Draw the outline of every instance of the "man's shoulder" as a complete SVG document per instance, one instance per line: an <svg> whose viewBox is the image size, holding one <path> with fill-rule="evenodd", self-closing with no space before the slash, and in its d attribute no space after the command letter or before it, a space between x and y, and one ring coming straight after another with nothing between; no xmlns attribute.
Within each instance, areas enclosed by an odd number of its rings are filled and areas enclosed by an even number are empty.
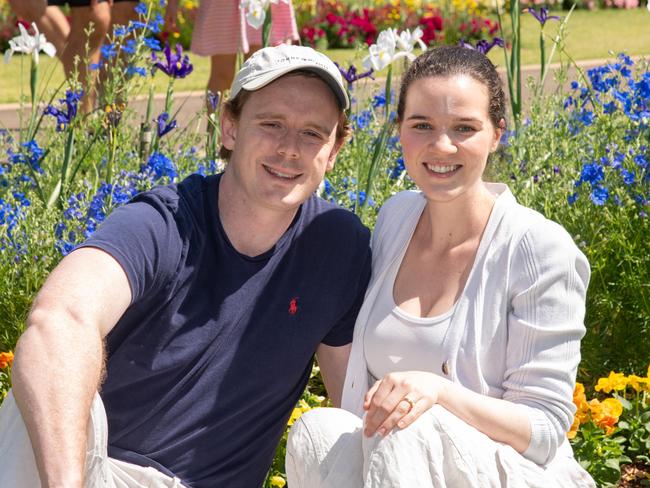
<svg viewBox="0 0 650 488"><path fill-rule="evenodd" d="M165 205L170 211L177 211L184 204L192 206L199 205L207 195L208 188L217 176L204 177L198 174L192 174L183 180L173 184L157 186L136 196L133 201L142 201L150 203L156 202Z"/></svg>
<svg viewBox="0 0 650 488"><path fill-rule="evenodd" d="M357 239L361 245L368 244L370 236L370 231L353 212L343 208L336 204L325 200L315 195L314 195L307 200L303 206L303 211L305 214L303 226L312 230L318 230L318 234L328 240L339 241L342 239Z"/></svg>

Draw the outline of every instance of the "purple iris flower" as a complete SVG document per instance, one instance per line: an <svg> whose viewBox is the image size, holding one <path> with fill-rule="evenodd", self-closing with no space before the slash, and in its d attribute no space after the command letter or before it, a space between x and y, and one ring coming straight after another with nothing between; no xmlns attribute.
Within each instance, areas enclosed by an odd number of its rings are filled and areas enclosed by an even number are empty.
<svg viewBox="0 0 650 488"><path fill-rule="evenodd" d="M165 59L159 59L154 52L152 52L153 70L159 69L172 78L183 78L190 74L193 70L193 65L191 64L188 56L182 54L182 47L180 44L176 44L176 54L172 53L169 44L166 44L164 51Z"/></svg>
<svg viewBox="0 0 650 488"><path fill-rule="evenodd" d="M505 45L504 41L500 38L496 37L490 42L483 40L479 40L475 46L470 43L463 40L459 41L459 46L467 48L476 50L486 55L494 46L504 47Z"/></svg>
<svg viewBox="0 0 650 488"><path fill-rule="evenodd" d="M541 7L539 14L538 14L533 7L530 7L523 9L523 12L527 12L534 16L535 18L541 25L543 27L548 20L561 20L559 16L554 15L550 16L548 14L548 8L544 7Z"/></svg>
<svg viewBox="0 0 650 488"><path fill-rule="evenodd" d="M83 91L76 91L68 90L65 95L65 99L60 99L59 102L65 105L60 109L48 104L43 114L54 116L57 120L56 131L63 131L70 123L77 113L79 101L83 95Z"/></svg>
<svg viewBox="0 0 650 488"><path fill-rule="evenodd" d="M349 69L346 72L342 67L335 63L341 74L348 84L349 88L357 81L366 77L372 78L373 69L371 68L370 70L360 74L357 74L357 69L354 65L350 65Z"/></svg>
<svg viewBox="0 0 650 488"><path fill-rule="evenodd" d="M156 120L157 126L157 134L160 139L162 137L172 130L177 127L177 122L174 120L169 121L170 116L167 112L163 112L158 116Z"/></svg>
<svg viewBox="0 0 650 488"><path fill-rule="evenodd" d="M208 90L207 93L207 100L213 112L216 110L219 102L220 94L219 92L215 93L211 92L213 91Z"/></svg>

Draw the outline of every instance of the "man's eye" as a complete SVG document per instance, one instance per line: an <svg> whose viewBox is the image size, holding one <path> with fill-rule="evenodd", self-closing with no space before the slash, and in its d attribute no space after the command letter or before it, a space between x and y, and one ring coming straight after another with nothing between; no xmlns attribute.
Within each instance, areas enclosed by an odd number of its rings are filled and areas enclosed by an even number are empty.
<svg viewBox="0 0 650 488"><path fill-rule="evenodd" d="M457 131L467 133L473 132L475 131L474 127L463 125L461 126L457 127Z"/></svg>
<svg viewBox="0 0 650 488"><path fill-rule="evenodd" d="M304 131L304 135L305 135L311 138L316 138L320 139L321 138L321 134L317 132L309 130L310 131Z"/></svg>
<svg viewBox="0 0 650 488"><path fill-rule="evenodd" d="M268 128L277 128L281 126L278 123L274 122L262 122L261 126Z"/></svg>
<svg viewBox="0 0 650 488"><path fill-rule="evenodd" d="M413 126L414 129L421 130L427 130L431 129L431 125L428 123L424 123L418 123Z"/></svg>

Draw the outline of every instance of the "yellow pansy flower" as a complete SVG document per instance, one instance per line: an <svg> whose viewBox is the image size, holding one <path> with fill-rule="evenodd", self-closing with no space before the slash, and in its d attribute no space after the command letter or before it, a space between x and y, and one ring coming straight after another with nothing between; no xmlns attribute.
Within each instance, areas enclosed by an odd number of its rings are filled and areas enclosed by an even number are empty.
<svg viewBox="0 0 650 488"><path fill-rule="evenodd" d="M639 392L646 391L650 391L650 379L646 377L641 377L634 375L629 375L628 380L630 385L635 391Z"/></svg>
<svg viewBox="0 0 650 488"><path fill-rule="evenodd" d="M283 488L286 484L286 480L281 476L277 475L270 477L270 483L272 487Z"/></svg>
<svg viewBox="0 0 650 488"><path fill-rule="evenodd" d="M617 391L623 390L627 387L628 383L627 377L622 373L616 373L612 371L607 378L600 378L595 388L596 391L602 391L605 393L610 393L612 390Z"/></svg>

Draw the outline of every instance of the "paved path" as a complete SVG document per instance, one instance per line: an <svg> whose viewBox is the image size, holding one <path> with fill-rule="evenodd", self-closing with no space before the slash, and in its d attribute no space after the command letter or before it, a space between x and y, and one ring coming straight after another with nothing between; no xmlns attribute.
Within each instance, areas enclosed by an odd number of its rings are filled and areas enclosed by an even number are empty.
<svg viewBox="0 0 650 488"><path fill-rule="evenodd" d="M202 109L204 105L203 92L177 92L175 96L174 110L179 110L177 117L178 125L185 128ZM5 128L11 130L17 130L20 126L21 113L19 104L0 104L0 128ZM522 69L523 101L527 100L530 94L525 85L525 80L530 76L539 78L539 66L527 66ZM146 97L140 97L131 101L130 106L138 112L140 120L144 118L147 102ZM155 95L155 102L154 113L158 114L163 110L165 94ZM589 61L582 61L578 63L583 70L606 63L606 60L593 60ZM548 74L545 85L545 91L550 91L556 87L556 83L551 73ZM507 81L504 69L499 69L504 81L504 88L507 94ZM569 73L568 80L575 79L575 71L572 67ZM24 108L23 117L27 121L28 109ZM378 88L384 81L379 78L376 82ZM196 121L199 123L204 125L204 121ZM552 65L556 68L560 65Z"/></svg>

